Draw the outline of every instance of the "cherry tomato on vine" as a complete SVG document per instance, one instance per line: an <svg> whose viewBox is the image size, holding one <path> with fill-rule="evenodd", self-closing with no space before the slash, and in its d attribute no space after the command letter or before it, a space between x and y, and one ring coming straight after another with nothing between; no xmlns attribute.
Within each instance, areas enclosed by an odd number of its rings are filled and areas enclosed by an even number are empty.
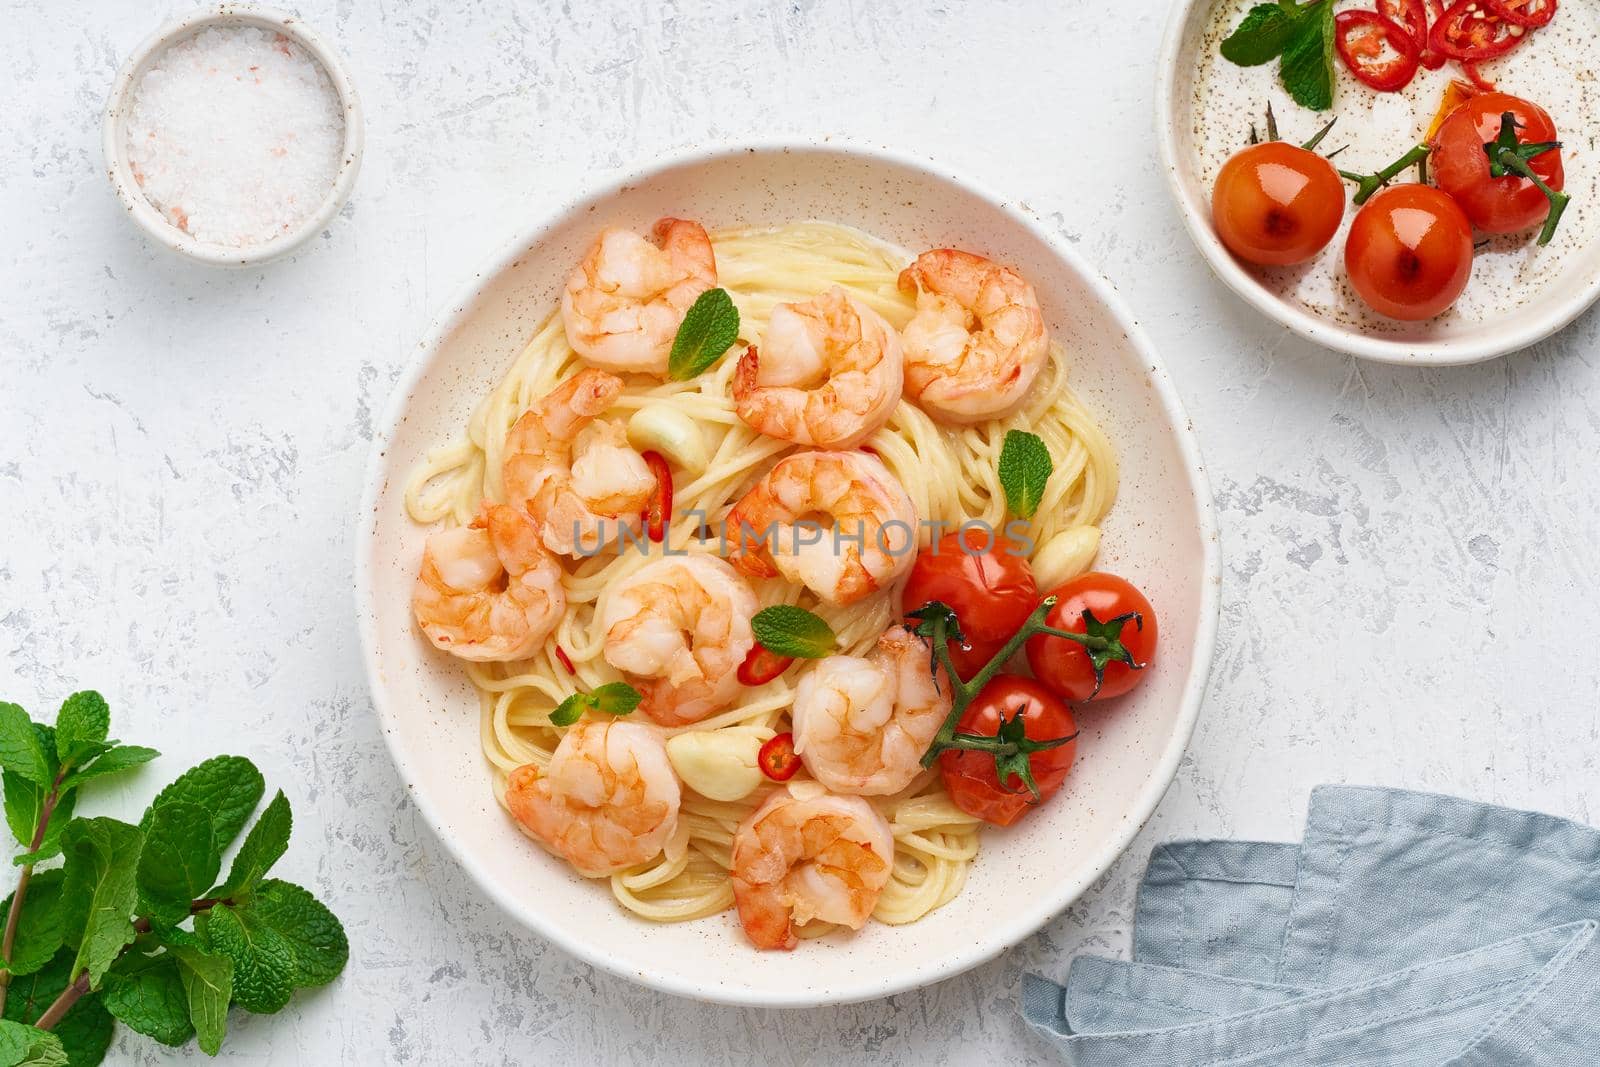
<svg viewBox="0 0 1600 1067"><path fill-rule="evenodd" d="M934 545L920 551L911 568L903 594L903 610L914 610L933 600L950 606L956 613L965 642L949 641L949 649L958 673L966 680L983 667L1021 626L1040 599L1028 561L1010 543L990 535L986 530L970 528L942 536Z"/></svg>
<svg viewBox="0 0 1600 1067"><path fill-rule="evenodd" d="M1277 140L1244 148L1224 164L1214 187L1212 204L1214 225L1223 244L1239 258L1257 265L1291 265L1311 259L1329 243L1338 230L1344 214L1345 192L1338 172L1328 160L1304 148Z"/></svg>
<svg viewBox="0 0 1600 1067"><path fill-rule="evenodd" d="M1149 602L1135 586L1118 576L1092 571L1066 583L1051 593L1058 600L1044 620L1048 627L1089 637L1089 644L1047 634L1038 634L1026 643L1027 659L1036 677L1064 700L1077 702L1122 695L1137 686L1154 658L1158 636L1157 617Z"/></svg>
<svg viewBox="0 0 1600 1067"><path fill-rule="evenodd" d="M1354 76L1368 86L1380 92L1396 92L1409 84L1418 69L1421 47L1409 28L1375 11L1346 10L1335 17L1335 42L1338 53Z"/></svg>
<svg viewBox="0 0 1600 1067"><path fill-rule="evenodd" d="M1071 712L1061 700L1037 681L1014 675L998 675L985 686L963 713L957 728L959 734L1029 743L1033 750L999 757L989 752L955 748L945 750L938 757L942 778L952 801L970 815L996 825L1007 826L1058 791L1068 775L1075 756L1075 739L1043 748L1035 746L1075 738L1077 730ZM1027 785L1030 776L1038 795Z"/></svg>
<svg viewBox="0 0 1600 1067"><path fill-rule="evenodd" d="M1370 199L1353 221L1347 240L1345 259L1350 282L1362 299L1381 315L1413 322L1437 316L1453 304L1467 285L1472 273L1473 251L1471 227L1466 215L1451 197L1436 188L1415 184L1402 184L1382 190Z"/></svg>
<svg viewBox="0 0 1600 1067"><path fill-rule="evenodd" d="M1435 184L1456 201L1474 226L1486 233L1516 233L1543 222L1549 212L1549 201L1533 182L1512 172L1495 177L1486 145L1496 142L1502 131L1503 114L1510 113L1518 127L1514 135L1521 144L1556 143L1557 130L1548 112L1534 103L1505 93L1488 93L1471 97L1444 120L1433 139L1432 166ZM1553 190L1563 189L1565 176L1561 149L1554 148L1527 159L1528 166Z"/></svg>

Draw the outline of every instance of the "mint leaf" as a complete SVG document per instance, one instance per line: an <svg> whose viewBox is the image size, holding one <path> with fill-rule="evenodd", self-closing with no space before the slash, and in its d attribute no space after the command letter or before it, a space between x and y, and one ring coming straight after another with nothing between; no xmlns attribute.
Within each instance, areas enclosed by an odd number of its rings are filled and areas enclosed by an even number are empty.
<svg viewBox="0 0 1600 1067"><path fill-rule="evenodd" d="M601 685L592 691L596 709L615 716L625 716L634 711L642 701L642 694L627 683L615 682Z"/></svg>
<svg viewBox="0 0 1600 1067"><path fill-rule="evenodd" d="M71 821L61 839L66 860L62 890L63 919L68 941L78 946L72 972L88 971L91 990L99 988L102 977L124 947L135 936L130 916L136 905L136 870L143 836L137 828L116 820L103 817Z"/></svg>
<svg viewBox="0 0 1600 1067"><path fill-rule="evenodd" d="M187 994L180 976L176 959L168 953L147 956L137 952L131 952L121 957L106 975L102 1001L110 1013L133 1029L163 1044L174 1046L184 1044L196 1032L190 1020Z"/></svg>
<svg viewBox="0 0 1600 1067"><path fill-rule="evenodd" d="M1328 0L1319 0L1300 9L1299 23L1285 44L1280 71L1281 81L1293 99L1302 106L1315 111L1328 110L1333 104L1335 30L1333 4Z"/></svg>
<svg viewBox="0 0 1600 1067"><path fill-rule="evenodd" d="M53 782L56 766L53 751L47 748L41 732L19 705L0 701L0 767L37 785L47 787Z"/></svg>
<svg viewBox="0 0 1600 1067"><path fill-rule="evenodd" d="M1053 462L1047 447L1039 436L1026 431L1010 430L1005 436L998 464L998 476L1010 511L1019 518L1032 519L1041 501L1047 481L1053 473Z"/></svg>
<svg viewBox="0 0 1600 1067"><path fill-rule="evenodd" d="M141 829L147 828L155 808L168 801L181 801L194 804L210 812L215 840L219 850L225 850L241 830L264 793L265 783L260 773L249 759L236 756L218 756L196 765L162 790L146 811L141 821Z"/></svg>
<svg viewBox="0 0 1600 1067"><path fill-rule="evenodd" d="M92 690L74 693L65 700L58 714L55 727L55 747L57 756L62 763L77 763L104 752L110 720L109 707L101 694Z"/></svg>
<svg viewBox="0 0 1600 1067"><path fill-rule="evenodd" d="M90 780L128 770L155 759L161 754L156 750L141 746L113 744L112 747L86 765L70 772L63 783L63 789L73 789Z"/></svg>
<svg viewBox="0 0 1600 1067"><path fill-rule="evenodd" d="M1220 46L1222 56L1237 65L1246 66L1262 65L1280 56L1291 35L1298 25L1297 18L1277 2L1259 4L1251 8L1239 26Z"/></svg>
<svg viewBox="0 0 1600 1067"><path fill-rule="evenodd" d="M4 790L4 807L7 823L17 841L26 848L30 846L42 815L48 790L10 771L0 774L0 785ZM36 863L59 853L62 833L68 824L75 807L75 793L67 792L57 800L39 849L14 857L14 864Z"/></svg>
<svg viewBox="0 0 1600 1067"><path fill-rule="evenodd" d="M196 924L203 938L208 939L213 951L232 961L232 995L235 1002L248 1011L260 1014L274 1014L287 1003L295 987L296 966L293 946L273 929L224 904L219 904L198 916Z"/></svg>
<svg viewBox="0 0 1600 1067"><path fill-rule="evenodd" d="M232 994L233 963L227 957L187 946L169 946L169 952L176 959L180 978L185 991L192 1025L197 1035L200 1048L209 1055L217 1055L225 1035L227 1010Z"/></svg>
<svg viewBox="0 0 1600 1067"><path fill-rule="evenodd" d="M300 987L321 986L331 981L341 973L348 960L348 942L342 925L335 915L307 890L297 885L271 878L260 884L249 906L252 916L281 935L292 946L295 962L295 982Z"/></svg>
<svg viewBox="0 0 1600 1067"><path fill-rule="evenodd" d="M98 993L82 996L52 1030L65 1049L68 1067L94 1067L103 1059L113 1037L114 1021L102 1005ZM4 1019L18 1023L34 1023L70 983L74 955L71 949L63 949L40 971L13 979L5 1004Z"/></svg>
<svg viewBox="0 0 1600 1067"><path fill-rule="evenodd" d="M241 846L233 861L225 884L209 895L220 898L230 898L250 891L258 884L271 867L286 851L292 827L292 818L289 803L281 789L264 810Z"/></svg>
<svg viewBox="0 0 1600 1067"><path fill-rule="evenodd" d="M62 873L59 869L36 873L31 877L18 922L8 970L14 975L29 974L43 967L61 947L65 937L60 908ZM0 905L0 929L8 922L14 893Z"/></svg>
<svg viewBox="0 0 1600 1067"><path fill-rule="evenodd" d="M155 809L147 830L137 869L139 912L167 925L176 925L188 917L192 902L214 884L221 865L221 853L215 842L210 815L201 807L182 801L169 801Z"/></svg>
<svg viewBox="0 0 1600 1067"><path fill-rule="evenodd" d="M686 313L675 337L669 358L668 373L673 380L686 381L694 378L714 364L737 341L740 324L739 313L727 291L719 287L702 292Z"/></svg>
<svg viewBox="0 0 1600 1067"><path fill-rule="evenodd" d="M756 639L764 648L777 655L796 658L815 659L826 657L835 651L837 640L835 634L824 620L810 611L791 605L774 605L757 612L750 622Z"/></svg>
<svg viewBox="0 0 1600 1067"><path fill-rule="evenodd" d="M65 1067L68 1061L66 1052L59 1038L52 1034L18 1022L0 1020L0 1062L10 1067Z"/></svg>
<svg viewBox="0 0 1600 1067"><path fill-rule="evenodd" d="M550 724L557 726L569 726L578 721L586 710L600 710L619 717L629 714L642 702L642 694L626 683L617 682L601 685L590 693L574 693L563 700L550 714Z"/></svg>

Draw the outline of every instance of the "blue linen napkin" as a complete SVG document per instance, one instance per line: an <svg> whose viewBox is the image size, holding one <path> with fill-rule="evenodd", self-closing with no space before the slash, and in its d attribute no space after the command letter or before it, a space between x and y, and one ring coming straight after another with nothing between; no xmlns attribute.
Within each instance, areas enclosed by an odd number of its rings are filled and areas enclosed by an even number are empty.
<svg viewBox="0 0 1600 1067"><path fill-rule="evenodd" d="M1186 842L1157 848L1140 889L1131 962L1078 957L1064 987L1029 975L1024 986L1024 1016L1056 1041L1070 1063L1099 1065L1340 1064L1600 1064L1600 832L1565 820L1434 795L1383 789L1324 787L1313 792L1304 843Z"/></svg>

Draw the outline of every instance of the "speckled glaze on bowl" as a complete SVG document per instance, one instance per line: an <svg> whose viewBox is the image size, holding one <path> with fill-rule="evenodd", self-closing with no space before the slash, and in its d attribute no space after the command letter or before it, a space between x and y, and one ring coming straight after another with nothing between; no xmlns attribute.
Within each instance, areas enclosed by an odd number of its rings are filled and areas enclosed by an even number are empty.
<svg viewBox="0 0 1600 1067"><path fill-rule="evenodd" d="M1371 174L1400 156L1425 135L1449 80L1464 77L1453 62L1437 72L1422 69L1403 93L1378 94L1361 85L1338 60L1334 110L1313 113L1294 104L1279 82L1276 64L1241 68L1220 57L1218 44L1240 22L1253 0L1184 0L1172 12L1158 66L1157 123L1164 167L1185 224L1213 271L1253 307L1314 342L1360 357L1398 364L1445 365L1478 362L1525 348L1567 325L1600 296L1600 176L1594 149L1600 98L1600 4L1564 3L1553 22L1508 56L1481 66L1502 90L1534 100L1550 111L1562 139L1568 190L1574 197L1552 245L1540 249L1529 234L1479 238L1472 280L1455 307L1428 322L1404 323L1373 313L1351 288L1342 263L1346 234L1357 209L1347 205L1344 224L1328 248L1306 265L1261 269L1236 260L1216 237L1211 220L1211 191L1223 161L1246 143L1251 123L1260 125L1270 101L1285 140L1305 141L1333 116L1339 118L1323 149L1348 146L1336 161L1342 169ZM1341 7L1372 7L1371 1L1333 0Z"/></svg>
<svg viewBox="0 0 1600 1067"><path fill-rule="evenodd" d="M728 147L689 152L650 166L550 214L486 267L444 312L392 397L369 467L358 538L356 603L372 695L399 772L428 822L475 880L517 919L562 948L608 971L678 995L744 1005L805 1006L876 998L942 979L989 959L1031 933L1077 898L1128 845L1172 780L1198 712L1214 644L1221 567L1212 503L1192 430L1160 361L1120 298L1072 249L1011 202L979 191L932 165L879 149L814 143ZM1145 590L1162 615L1160 663L1134 696L1082 715L1078 763L1061 794L1015 829L986 831L965 892L929 918L900 928L872 923L857 935L804 942L791 954L761 953L747 943L732 912L687 924L657 925L624 913L603 883L584 880L524 838L496 804L480 750L478 704L462 668L416 633L408 602L427 530L409 521L403 506L404 484L428 450L453 437L556 302L561 283L603 224L643 229L666 214L700 219L711 229L817 218L847 223L911 249L956 244L1016 266L1036 285L1051 328L1070 354L1074 388L1100 419L1122 459L1122 491L1105 528L1100 567L1126 575Z"/></svg>
<svg viewBox="0 0 1600 1067"><path fill-rule="evenodd" d="M359 98L336 53L296 15L248 3L221 3L202 8L166 23L136 48L120 70L109 95L103 122L103 144L107 173L115 194L133 221L151 240L180 255L206 264L234 267L254 267L288 255L325 227L348 199L359 171L364 147L364 119ZM126 129L133 91L151 65L168 47L211 26L254 26L283 34L302 47L324 70L339 97L344 119L344 142L340 164L326 196L315 212L291 231L261 244L238 247L202 241L173 225L146 197L135 180L128 159Z"/></svg>

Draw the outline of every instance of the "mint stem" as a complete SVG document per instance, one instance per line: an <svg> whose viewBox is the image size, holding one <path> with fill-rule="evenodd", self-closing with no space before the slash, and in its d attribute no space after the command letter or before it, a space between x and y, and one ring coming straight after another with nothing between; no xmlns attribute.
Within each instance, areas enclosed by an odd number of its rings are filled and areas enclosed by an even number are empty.
<svg viewBox="0 0 1600 1067"><path fill-rule="evenodd" d="M1366 175L1340 170L1340 175L1346 179L1358 183L1358 189L1352 201L1358 206L1364 205L1377 191L1388 184L1392 179L1411 166L1423 163L1432 151L1431 147L1425 144L1418 144L1398 160L1383 170L1373 175Z"/></svg>
<svg viewBox="0 0 1600 1067"><path fill-rule="evenodd" d="M13 895L2 940L0 940L0 962L4 965L0 972L0 1014L3 1014L12 976L10 966L23 904L35 865L29 863L22 866L18 883ZM28 852L36 852L42 847L50 819L59 799L60 787L71 765L65 765L60 768L42 805L39 819Z"/></svg>
<svg viewBox="0 0 1600 1067"><path fill-rule="evenodd" d="M65 989L33 1025L39 1029L48 1031L65 1016L73 1006L89 989L89 975L87 969L80 973L75 981Z"/></svg>
<svg viewBox="0 0 1600 1067"><path fill-rule="evenodd" d="M1537 243L1542 247L1549 244L1571 199L1568 194L1551 189L1516 152L1508 148L1502 148L1498 153L1498 162L1507 169L1532 182L1546 197L1551 207Z"/></svg>

